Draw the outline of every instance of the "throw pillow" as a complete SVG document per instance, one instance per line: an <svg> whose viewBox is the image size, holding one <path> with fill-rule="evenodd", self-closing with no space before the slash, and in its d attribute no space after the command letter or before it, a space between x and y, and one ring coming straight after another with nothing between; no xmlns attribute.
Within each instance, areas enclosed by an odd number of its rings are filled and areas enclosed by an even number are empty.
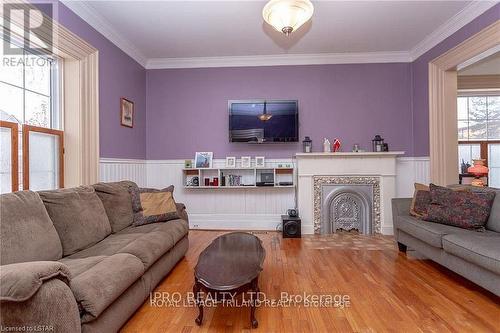
<svg viewBox="0 0 500 333"><path fill-rule="evenodd" d="M431 203L430 192L429 186L415 182L414 187L415 189L413 198L411 203L410 210L410 215L419 218L424 218L427 214L428 207Z"/></svg>
<svg viewBox="0 0 500 333"><path fill-rule="evenodd" d="M121 182L101 183L93 185L96 193L102 201L110 223L111 224L112 232L115 233L129 226L133 223L133 213L131 200L131 196L129 192L129 187L135 185L135 183L128 181L119 181Z"/></svg>
<svg viewBox="0 0 500 333"><path fill-rule="evenodd" d="M75 188L38 192L53 223L61 241L63 252L63 256L67 256L91 246L102 240L111 233L111 226L102 202L97 195L93 187L87 186L82 186Z"/></svg>
<svg viewBox="0 0 500 333"><path fill-rule="evenodd" d="M455 191L452 189L431 184L430 188L431 204L428 209L428 213L426 217L427 221L445 224L466 229L470 229L483 230L489 216L495 195L495 191L485 191L481 192L473 191Z"/></svg>
<svg viewBox="0 0 500 333"><path fill-rule="evenodd" d="M137 185L128 187L132 198L132 206L134 213L134 220L132 226L138 226L151 223L160 222L164 222L180 218L179 217L176 204L173 196L174 186L170 186L161 190L145 188L139 188Z"/></svg>

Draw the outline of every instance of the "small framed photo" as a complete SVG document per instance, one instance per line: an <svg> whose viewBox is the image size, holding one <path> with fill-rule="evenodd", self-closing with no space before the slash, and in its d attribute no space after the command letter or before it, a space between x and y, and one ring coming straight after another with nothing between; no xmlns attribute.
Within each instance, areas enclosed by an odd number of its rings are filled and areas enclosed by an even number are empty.
<svg viewBox="0 0 500 333"><path fill-rule="evenodd" d="M195 168L211 168L212 166L213 156L213 152L196 152L195 157Z"/></svg>
<svg viewBox="0 0 500 333"><path fill-rule="evenodd" d="M241 167L244 168L250 168L251 166L251 157L249 156L245 156L241 157Z"/></svg>
<svg viewBox="0 0 500 333"><path fill-rule="evenodd" d="M236 166L236 157L226 157L226 168L235 168Z"/></svg>
<svg viewBox="0 0 500 333"><path fill-rule="evenodd" d="M185 160L184 165L185 169L189 169L192 168L192 160Z"/></svg>
<svg viewBox="0 0 500 333"><path fill-rule="evenodd" d="M121 124L123 126L133 128L134 108L134 102L122 97L120 100L120 104Z"/></svg>
<svg viewBox="0 0 500 333"><path fill-rule="evenodd" d="M265 166L265 157L261 156L259 156L255 158L255 167L258 168L264 168Z"/></svg>

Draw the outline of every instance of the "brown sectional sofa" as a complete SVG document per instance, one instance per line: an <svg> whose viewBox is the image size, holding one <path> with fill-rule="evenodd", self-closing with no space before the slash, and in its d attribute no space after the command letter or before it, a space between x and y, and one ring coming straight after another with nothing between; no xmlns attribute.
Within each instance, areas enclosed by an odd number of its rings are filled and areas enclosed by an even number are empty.
<svg viewBox="0 0 500 333"><path fill-rule="evenodd" d="M40 192L24 191L0 195L0 264L0 325L5 328L46 326L54 332L116 332L144 301L158 284L185 254L188 248L188 218L184 205L178 203L178 212L181 219L135 227L131 226L133 219L131 200L128 190L129 182L102 183L89 187Z"/></svg>

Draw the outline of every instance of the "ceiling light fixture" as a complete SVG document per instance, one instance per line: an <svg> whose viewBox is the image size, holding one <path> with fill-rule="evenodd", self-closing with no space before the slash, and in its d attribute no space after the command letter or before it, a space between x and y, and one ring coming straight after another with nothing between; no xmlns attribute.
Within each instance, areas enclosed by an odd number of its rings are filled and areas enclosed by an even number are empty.
<svg viewBox="0 0 500 333"><path fill-rule="evenodd" d="M314 10L313 4L308 0L271 0L264 6L262 14L265 21L272 26L278 31L283 33L287 36L298 29L312 17Z"/></svg>
<svg viewBox="0 0 500 333"><path fill-rule="evenodd" d="M264 104L263 113L259 115L258 116L259 120L265 122L271 119L272 118L272 114L267 113L267 109L266 106L267 102L265 101L264 100Z"/></svg>

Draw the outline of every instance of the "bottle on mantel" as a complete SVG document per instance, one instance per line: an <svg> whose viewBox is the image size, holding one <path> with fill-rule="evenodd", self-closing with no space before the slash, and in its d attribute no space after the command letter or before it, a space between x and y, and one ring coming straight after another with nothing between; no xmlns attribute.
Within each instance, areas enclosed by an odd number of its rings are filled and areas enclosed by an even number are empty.
<svg viewBox="0 0 500 333"><path fill-rule="evenodd" d="M324 138L323 146L323 150L325 153L330 152L331 152L331 145L330 141L326 138Z"/></svg>

